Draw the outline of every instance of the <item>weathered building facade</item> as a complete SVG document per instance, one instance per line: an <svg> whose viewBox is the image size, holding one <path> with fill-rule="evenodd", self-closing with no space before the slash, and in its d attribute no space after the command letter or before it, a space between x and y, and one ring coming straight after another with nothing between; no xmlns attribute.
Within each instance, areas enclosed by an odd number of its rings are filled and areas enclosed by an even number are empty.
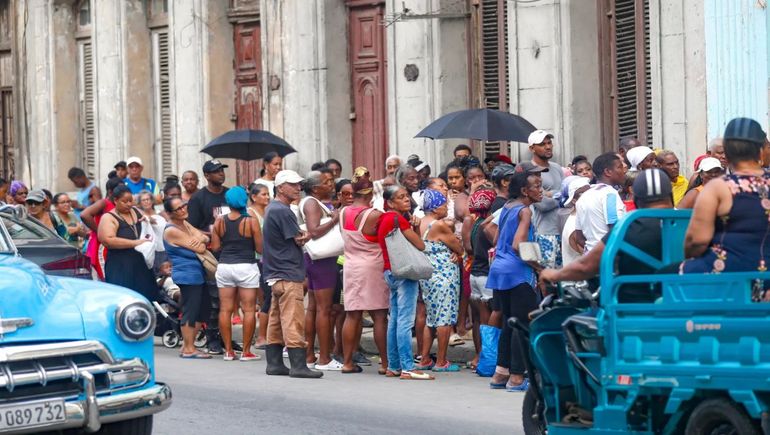
<svg viewBox="0 0 770 435"><path fill-rule="evenodd" d="M768 17L764 0L87 0L0 0L0 174L59 191L72 188L65 175L70 166L81 166L102 182L115 163L135 154L145 161L145 174L157 178L200 167L206 156L198 152L210 139L233 128L265 128L283 137L300 152L286 159L287 166L304 171L314 162L332 157L341 161L347 174L353 166L366 165L379 177L384 156L418 154L435 168L451 159L451 147L460 141L435 141L413 138L421 128L445 113L471 107L493 107L522 115L538 127L556 132L558 162L577 154L594 155L617 146L618 138L635 135L650 145L674 149L683 161L692 161L732 115L754 116L767 125L768 87ZM519 160L529 156L525 144L473 143L479 155L504 152ZM258 164L239 163L230 167L230 182L252 180L258 175Z"/></svg>

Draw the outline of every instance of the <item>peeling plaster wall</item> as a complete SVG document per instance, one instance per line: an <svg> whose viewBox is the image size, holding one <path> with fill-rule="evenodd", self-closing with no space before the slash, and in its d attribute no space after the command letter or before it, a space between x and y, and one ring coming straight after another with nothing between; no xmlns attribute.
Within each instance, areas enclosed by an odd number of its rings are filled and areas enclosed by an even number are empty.
<svg viewBox="0 0 770 435"><path fill-rule="evenodd" d="M345 28L347 14L342 1L307 0L303 2L283 2L279 0L262 0L261 7L263 46L263 68L267 99L264 120L265 128L284 138L299 152L286 157L284 167L306 172L314 162L332 157L339 159L343 164L343 174L349 175L352 152L350 122L348 116L350 112L350 90L347 57L347 42ZM280 81L280 86L274 90L269 87L272 75Z"/></svg>
<svg viewBox="0 0 770 435"><path fill-rule="evenodd" d="M126 155L137 155L142 158L144 165L143 175L154 178L159 171L154 157L153 142L153 133L154 129L153 118L153 105L152 68L153 64L150 33L145 10L144 0L123 0L124 8L124 17L123 30L125 37L125 50L123 64L125 79L124 85L125 105L122 112L125 119L123 137L124 142L127 148ZM104 162L104 166L110 171L115 162Z"/></svg>
<svg viewBox="0 0 770 435"><path fill-rule="evenodd" d="M52 77L54 132L55 140L52 144L58 157L51 161L54 178L48 188L53 192L69 191L75 189L67 177L67 173L70 167L81 166L82 157L79 144L80 129L79 118L78 60L77 46L75 38L76 20L74 15L73 2L68 0L54 2L52 8L53 48L52 53L53 73Z"/></svg>
<svg viewBox="0 0 770 435"><path fill-rule="evenodd" d="M459 143L468 143L462 140L435 141L413 137L433 120L449 112L468 108L470 104L468 94L467 41L466 20L462 18L421 18L397 21L386 28L388 71L387 96L388 100L389 148L391 154L398 154L405 159L411 154L416 154L429 163L436 175L441 168L452 159L452 149ZM391 15L401 12L403 5L417 15L431 13L456 2L437 0L388 0L386 4L386 14ZM415 81L407 81L403 71L407 64L415 64L419 70L419 75Z"/></svg>

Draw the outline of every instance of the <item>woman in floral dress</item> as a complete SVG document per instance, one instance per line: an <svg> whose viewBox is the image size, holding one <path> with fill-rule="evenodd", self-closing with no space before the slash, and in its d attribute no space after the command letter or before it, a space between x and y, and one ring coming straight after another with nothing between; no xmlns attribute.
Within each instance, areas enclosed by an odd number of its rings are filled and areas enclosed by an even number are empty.
<svg viewBox="0 0 770 435"><path fill-rule="evenodd" d="M698 197L685 238L685 260L680 267L681 273L714 273L740 271L766 271L770 255L770 173L763 168L768 164L768 146L766 136L757 122L746 118L736 118L729 123L724 133L724 149L732 169L731 174L710 181Z"/></svg>
<svg viewBox="0 0 770 435"><path fill-rule="evenodd" d="M426 325L424 329L421 356L422 365L418 365L418 369L423 370L431 369L437 372L455 372L460 370L458 366L449 362L446 357L450 337L457 320L460 294L460 277L457 263L462 257L463 250L460 242L454 233L454 229L443 220L447 215L447 199L442 193L431 189L425 189L422 196L423 200L422 209L426 213L419 226L426 247L424 251L432 263L434 270L431 279L419 281L427 312ZM437 359L434 365L430 357L430 350L436 335L438 339Z"/></svg>

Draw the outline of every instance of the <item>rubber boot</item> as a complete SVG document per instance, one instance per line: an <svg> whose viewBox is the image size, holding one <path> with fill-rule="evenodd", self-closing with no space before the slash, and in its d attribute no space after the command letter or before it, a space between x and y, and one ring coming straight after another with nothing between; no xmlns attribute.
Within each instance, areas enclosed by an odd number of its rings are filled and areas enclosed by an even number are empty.
<svg viewBox="0 0 770 435"><path fill-rule="evenodd" d="M283 345L279 344L270 344L265 347L266 359L267 365L266 370L266 374L269 375L287 376L290 374L290 370L284 364L282 354Z"/></svg>
<svg viewBox="0 0 770 435"><path fill-rule="evenodd" d="M290 377L299 378L320 378L323 376L323 372L312 370L307 367L306 356L306 349L302 348L288 348L287 351L289 355L290 363L291 367L289 375Z"/></svg>

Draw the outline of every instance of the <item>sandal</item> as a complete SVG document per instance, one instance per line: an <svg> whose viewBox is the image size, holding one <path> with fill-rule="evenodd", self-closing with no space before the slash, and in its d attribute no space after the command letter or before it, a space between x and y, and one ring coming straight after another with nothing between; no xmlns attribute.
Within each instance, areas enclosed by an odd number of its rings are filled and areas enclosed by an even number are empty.
<svg viewBox="0 0 770 435"><path fill-rule="evenodd" d="M422 365L424 364L415 364L415 368L416 370L420 370L427 371L433 369L433 368L435 365L435 363L431 360L428 364Z"/></svg>
<svg viewBox="0 0 770 435"><path fill-rule="evenodd" d="M344 368L340 370L342 374L352 374L359 373L363 372L363 368L360 366L356 364L354 364L354 368L351 370L345 370Z"/></svg>
<svg viewBox="0 0 770 435"><path fill-rule="evenodd" d="M195 351L195 352L187 354L183 353L180 353L179 357L183 359L212 359L212 356L208 354L199 351Z"/></svg>
<svg viewBox="0 0 770 435"><path fill-rule="evenodd" d="M465 344L465 342L457 333L453 333L450 337L448 344L450 346L455 346Z"/></svg>
<svg viewBox="0 0 770 435"><path fill-rule="evenodd" d="M435 377L427 373L417 370L410 370L412 371L403 370L400 376L400 379L405 380L434 380Z"/></svg>
<svg viewBox="0 0 770 435"><path fill-rule="evenodd" d="M385 372L385 376L388 377L400 377L402 373L402 371L401 370L397 370L393 371L394 370L387 369Z"/></svg>
<svg viewBox="0 0 770 435"><path fill-rule="evenodd" d="M527 378L525 378L522 382L522 383L515 385L509 384L507 383L505 388L509 392L525 392L528 390L529 382Z"/></svg>
<svg viewBox="0 0 770 435"><path fill-rule="evenodd" d="M460 367L458 365L451 363L448 360L445 365L441 366L437 365L434 365L432 369L433 372L458 372L460 371Z"/></svg>

